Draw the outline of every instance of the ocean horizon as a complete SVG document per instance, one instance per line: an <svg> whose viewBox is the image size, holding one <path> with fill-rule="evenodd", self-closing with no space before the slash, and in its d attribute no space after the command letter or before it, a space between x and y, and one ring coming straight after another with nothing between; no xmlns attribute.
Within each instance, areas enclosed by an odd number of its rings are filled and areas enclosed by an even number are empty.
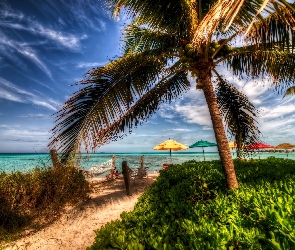
<svg viewBox="0 0 295 250"><path fill-rule="evenodd" d="M83 153L81 156L81 161L79 165L80 169L88 169L96 165L105 165L109 163L113 155L116 155L116 166L120 171L123 160L127 162L131 168L136 168L140 166L140 157L144 154L144 166L149 167L149 171L157 170L161 169L163 163L167 162L171 162L174 164L180 164L189 160L204 161L204 157L206 161L215 160L220 160L218 152L204 152L204 156L202 152L178 152L172 151L171 158L168 151L154 152L100 152L87 154ZM45 167L52 166L51 158L49 153L0 153L0 170L8 173L18 171L28 171L38 167L40 168ZM281 153L265 152L261 151L250 156L249 158L257 159L262 158L260 159L266 158L271 156L279 158L287 158L295 160L295 153L288 153L279 152ZM235 152L233 156L234 159L236 155Z"/></svg>

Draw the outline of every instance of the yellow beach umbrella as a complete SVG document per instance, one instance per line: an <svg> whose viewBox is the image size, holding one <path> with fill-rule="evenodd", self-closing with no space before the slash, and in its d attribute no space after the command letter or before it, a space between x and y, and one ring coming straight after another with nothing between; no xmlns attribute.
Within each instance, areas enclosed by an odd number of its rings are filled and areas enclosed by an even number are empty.
<svg viewBox="0 0 295 250"><path fill-rule="evenodd" d="M237 148L237 146L236 142L229 142L228 145L230 149L232 149Z"/></svg>
<svg viewBox="0 0 295 250"><path fill-rule="evenodd" d="M228 147L229 145L230 150L238 148L237 147L237 146L236 142L230 141L232 142L228 142ZM233 155L234 157L234 152L232 153Z"/></svg>
<svg viewBox="0 0 295 250"><path fill-rule="evenodd" d="M159 144L152 149L157 150L170 150L170 157L171 155L171 150L176 151L180 150L184 150L188 149L188 147L174 140L171 140L169 137L169 140L167 140Z"/></svg>

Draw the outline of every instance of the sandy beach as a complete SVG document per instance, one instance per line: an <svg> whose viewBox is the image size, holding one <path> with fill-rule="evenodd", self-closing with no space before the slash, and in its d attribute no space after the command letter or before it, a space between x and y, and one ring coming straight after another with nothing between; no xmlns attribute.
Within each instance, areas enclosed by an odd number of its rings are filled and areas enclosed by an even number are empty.
<svg viewBox="0 0 295 250"><path fill-rule="evenodd" d="M105 224L113 220L120 219L120 214L124 211L132 211L138 198L156 179L159 174L149 174L148 178L131 180L131 187L132 195L127 197L123 179L115 179L117 180L107 182L101 179L91 179L92 187L90 195L91 199L81 205L72 207L67 207L60 217L53 223L37 232L28 232L26 236L5 246L4 249L9 249L14 250L19 249L33 250L38 249L53 250L60 249L64 250L72 249L79 250L85 249L93 243L95 236L94 230L98 229Z"/></svg>

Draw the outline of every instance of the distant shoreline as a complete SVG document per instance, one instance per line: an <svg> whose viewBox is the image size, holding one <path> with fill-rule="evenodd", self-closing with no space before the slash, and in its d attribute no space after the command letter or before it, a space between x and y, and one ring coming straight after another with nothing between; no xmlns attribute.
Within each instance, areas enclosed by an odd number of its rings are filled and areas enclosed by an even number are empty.
<svg viewBox="0 0 295 250"><path fill-rule="evenodd" d="M89 154L83 153L81 156L81 162L79 159L78 164L81 169L89 169L93 166L101 165L104 166L109 162L113 155L116 155L116 166L120 169L123 161L127 161L131 168L139 167L139 161L141 156L144 155L144 165L148 167L150 171L161 169L163 162L173 162L173 164L181 164L184 162L193 160L196 161L202 161L221 160L218 152L204 152L204 156L202 152L182 152L174 151L170 157L169 151L156 151L154 152L134 152L130 153L124 152L117 153L113 152L109 153L93 153ZM0 172L3 171L8 173L18 171L26 171L31 170L37 167L47 167L52 165L51 157L49 153L0 153ZM246 158L261 159L270 157L281 158L286 158L295 160L295 153L282 151L273 152L260 151L248 155ZM234 159L238 156L235 151L231 151L232 158Z"/></svg>
<svg viewBox="0 0 295 250"><path fill-rule="evenodd" d="M113 154L120 155L130 154L139 155L145 155L145 154L149 155L153 154L160 155L169 155L169 151L167 150L168 151L164 151L158 152L160 151L141 152L104 152L86 153L82 153L82 155L95 155L99 154L108 155L115 155ZM202 151L186 152L179 152L174 151L173 150L172 155L184 155L199 154L203 154L203 152ZM254 151L254 153L286 153L286 150L284 149L279 149L281 150L271 151L262 151L264 150L258 151ZM44 153L0 153L0 155L4 155L21 154L27 154L25 155L33 154L31 155L45 154L49 155L51 153L47 152L42 152ZM210 151L208 152L204 152L204 154L218 154L219 152L214 151ZM288 154L295 154L295 150L294 152L288 151ZM236 151L231 151L231 153L236 153Z"/></svg>

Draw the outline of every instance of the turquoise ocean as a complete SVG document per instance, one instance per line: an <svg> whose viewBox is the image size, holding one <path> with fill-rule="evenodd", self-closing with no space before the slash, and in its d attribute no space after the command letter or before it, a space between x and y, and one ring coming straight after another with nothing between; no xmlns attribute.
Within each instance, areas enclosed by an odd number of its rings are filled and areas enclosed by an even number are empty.
<svg viewBox="0 0 295 250"><path fill-rule="evenodd" d="M200 152L172 152L172 156L170 158L169 151L165 152L139 153L97 153L89 154L88 157L84 154L82 154L82 159L79 166L83 169L88 169L96 165L104 165L111 160L112 156L116 155L116 164L117 169L121 170L122 161L127 161L127 162L131 168L136 168L140 166L139 162L141 155L144 155L144 166L149 167L149 171L160 170L164 162L171 162L174 164L180 164L190 160L203 161L205 155L205 160L220 160L218 152L206 152L204 155ZM31 170L37 167L47 167L52 165L50 154L17 154L11 153L9 154L0 154L0 172L3 171L9 173L17 171L26 171ZM287 153L271 153L261 152L252 155L251 158L256 159L262 158L261 159L273 156L279 158L287 158L295 160L295 154L293 153L285 154ZM233 157L235 159L235 153Z"/></svg>

